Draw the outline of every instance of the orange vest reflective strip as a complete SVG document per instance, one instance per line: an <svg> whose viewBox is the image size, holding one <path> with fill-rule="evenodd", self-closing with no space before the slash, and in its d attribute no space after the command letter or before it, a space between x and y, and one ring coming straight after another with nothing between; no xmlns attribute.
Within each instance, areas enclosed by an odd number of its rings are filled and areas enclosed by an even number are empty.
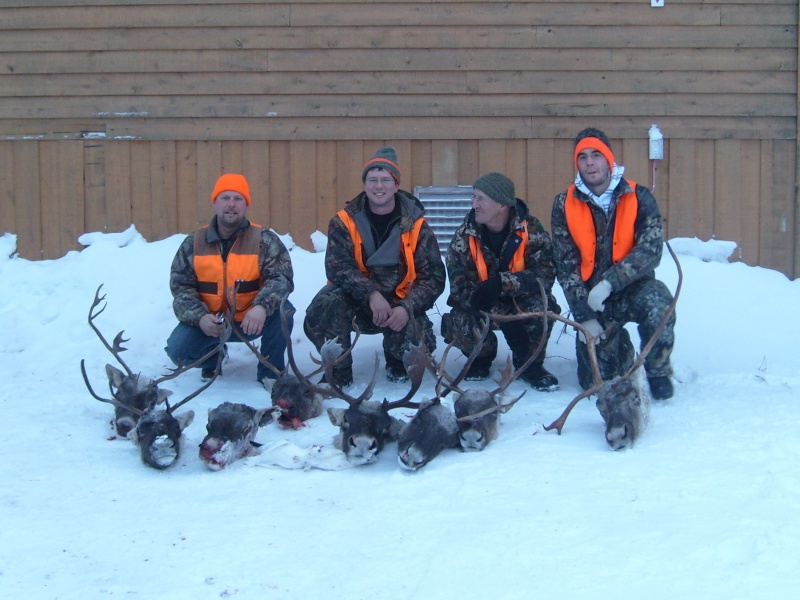
<svg viewBox="0 0 800 600"><path fill-rule="evenodd" d="M528 240L527 222L523 219L522 224L524 229L516 231L516 235L520 237L522 241L511 260L510 272L522 272L525 268L525 263L524 256ZM488 278L488 271L481 247L476 237L470 235L469 240L471 253L477 269L479 282L485 282Z"/></svg>
<svg viewBox="0 0 800 600"><path fill-rule="evenodd" d="M414 224L413 228L409 231L401 233L401 244L406 264L406 274L404 278L395 289L395 294L402 299L407 296L409 284L416 279L414 256L424 218L420 217ZM337 214L347 228L353 242L355 250L355 260L361 273L369 278L369 272L363 260L361 235L352 217L343 208Z"/></svg>
<svg viewBox="0 0 800 600"><path fill-rule="evenodd" d="M581 254L581 277L585 282L590 278L595 268L596 243L596 233L591 211L587 203L580 200L575 196L575 184L568 188L565 204L565 216L569 231ZM635 191L622 193L617 202L612 250L612 259L614 264L619 262L630 253L635 244L635 223L638 213L638 202ZM636 182L628 181L631 187L635 190Z"/></svg>
<svg viewBox="0 0 800 600"><path fill-rule="evenodd" d="M231 295L238 281L240 291L236 296L237 313L234 317L237 322L241 322L245 314L250 308L261 287L262 282L259 267L259 252L262 227L251 223L250 227L235 241L228 255L227 261L223 261L218 244L208 244L205 237L207 226L195 232L193 265L198 281L199 296L213 314L231 307Z"/></svg>

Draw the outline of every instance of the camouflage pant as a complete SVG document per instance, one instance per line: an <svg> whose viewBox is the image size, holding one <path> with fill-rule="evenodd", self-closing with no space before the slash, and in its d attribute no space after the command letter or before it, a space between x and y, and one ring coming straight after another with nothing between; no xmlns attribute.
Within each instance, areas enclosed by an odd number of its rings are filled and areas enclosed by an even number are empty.
<svg viewBox="0 0 800 600"><path fill-rule="evenodd" d="M607 381L625 373L634 362L634 349L628 331L624 329L625 323L632 322L637 323L642 347L646 345L659 325L673 297L664 283L653 279L645 279L633 283L619 293L612 294L605 302L605 309L598 319L605 328L616 323L615 330L608 340L596 346L598 361L602 378ZM674 326L677 318L673 312L660 336L645 359L644 366L647 377L672 375L670 357L674 343ZM593 381L586 344L576 338L576 352L578 364L578 377L580 385L585 389L591 386Z"/></svg>
<svg viewBox="0 0 800 600"><path fill-rule="evenodd" d="M476 363L491 363L497 355L498 341L494 330L501 330L512 353L512 360L515 368L519 368L537 347L544 333L544 324L541 318L533 318L527 320L493 324L476 359ZM481 329L484 318L480 312L454 309L442 317L441 333L446 343L454 342L454 346L467 356L473 351L477 342L475 331ZM543 306L539 298L526 301L517 300L517 304L523 312L541 311ZM493 313L509 315L517 312L512 302L503 300L493 308ZM559 313L561 309L552 296L548 298L548 310ZM532 365L541 365L545 359L546 341L544 347ZM553 328L553 321L548 319L546 335L548 340Z"/></svg>
<svg viewBox="0 0 800 600"><path fill-rule="evenodd" d="M368 306L358 305L341 288L328 284L322 288L312 300L306 312L304 323L304 331L318 351L327 340L336 339L346 351L350 346L354 322L362 334L382 334L384 355L387 362L402 365L402 358L411 343L419 343L418 330L431 354L436 349L436 340L431 322L425 314L416 317L416 328L410 321L403 331L396 332L388 328L375 326L372 322L372 313ZM348 356L336 369L352 370L352 357Z"/></svg>

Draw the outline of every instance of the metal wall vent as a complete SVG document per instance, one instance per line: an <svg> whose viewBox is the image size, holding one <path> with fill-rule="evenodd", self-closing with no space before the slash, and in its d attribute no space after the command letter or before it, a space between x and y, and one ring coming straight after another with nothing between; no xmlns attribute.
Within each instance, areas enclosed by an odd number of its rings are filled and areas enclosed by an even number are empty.
<svg viewBox="0 0 800 600"><path fill-rule="evenodd" d="M469 186L418 186L414 188L414 194L422 203L426 210L425 217L436 236L441 253L445 254L455 231L462 222L471 208L471 197L474 187Z"/></svg>

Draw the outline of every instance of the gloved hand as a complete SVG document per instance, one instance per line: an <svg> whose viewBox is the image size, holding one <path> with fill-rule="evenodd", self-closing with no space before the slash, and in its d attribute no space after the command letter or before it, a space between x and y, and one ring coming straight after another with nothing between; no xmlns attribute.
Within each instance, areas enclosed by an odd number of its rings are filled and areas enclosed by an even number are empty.
<svg viewBox="0 0 800 600"><path fill-rule="evenodd" d="M604 338L603 334L604 330L602 326L597 319L590 319L580 324L588 331L588 334L599 340L603 340ZM578 334L580 342L586 343L586 338L582 330L578 330Z"/></svg>
<svg viewBox="0 0 800 600"><path fill-rule="evenodd" d="M612 291L612 286L607 280L602 280L590 290L588 295L587 302L590 308L597 312L602 312L604 309L604 303Z"/></svg>
<svg viewBox="0 0 800 600"><path fill-rule="evenodd" d="M476 309L488 312L493 308L499 299L502 286L501 274L497 274L490 277L485 281L476 286L471 295L470 302Z"/></svg>

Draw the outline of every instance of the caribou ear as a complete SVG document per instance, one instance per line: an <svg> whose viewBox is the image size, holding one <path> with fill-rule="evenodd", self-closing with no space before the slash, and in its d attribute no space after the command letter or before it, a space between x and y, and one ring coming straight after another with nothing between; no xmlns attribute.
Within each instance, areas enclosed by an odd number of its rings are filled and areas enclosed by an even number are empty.
<svg viewBox="0 0 800 600"><path fill-rule="evenodd" d="M173 393L171 390L159 389L158 390L157 405L165 402Z"/></svg>
<svg viewBox="0 0 800 600"><path fill-rule="evenodd" d="M192 423L194 418L195 414L193 410L189 410L175 417L179 425L181 432Z"/></svg>
<svg viewBox="0 0 800 600"><path fill-rule="evenodd" d="M329 417L331 423L336 426L341 427L344 421L344 416L347 409L339 408L328 408L327 413Z"/></svg>
<svg viewBox="0 0 800 600"><path fill-rule="evenodd" d="M125 375L122 371L110 364L106 364L106 373L110 383L115 387L119 388Z"/></svg>

